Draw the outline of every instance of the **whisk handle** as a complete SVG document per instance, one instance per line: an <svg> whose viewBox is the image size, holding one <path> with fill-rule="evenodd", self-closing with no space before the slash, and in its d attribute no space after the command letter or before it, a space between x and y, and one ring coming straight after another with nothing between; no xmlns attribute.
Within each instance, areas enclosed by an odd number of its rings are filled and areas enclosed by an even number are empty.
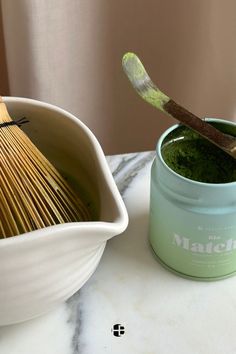
<svg viewBox="0 0 236 354"><path fill-rule="evenodd" d="M0 123L11 121L12 121L12 120L9 114L6 106L1 96L0 97Z"/></svg>

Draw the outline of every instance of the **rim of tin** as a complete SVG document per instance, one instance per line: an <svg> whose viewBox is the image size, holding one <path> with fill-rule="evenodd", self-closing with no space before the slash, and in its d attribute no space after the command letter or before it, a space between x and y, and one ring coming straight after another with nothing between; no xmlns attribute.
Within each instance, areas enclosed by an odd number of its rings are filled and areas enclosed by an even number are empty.
<svg viewBox="0 0 236 354"><path fill-rule="evenodd" d="M156 147L156 153L159 158L160 161L165 169L166 169L175 176L181 180L186 182L189 183L210 188L224 188L229 187L236 186L236 181L232 182L222 183L214 183L202 182L190 179L179 174L169 167L164 160L162 156L161 149L162 144L164 139L168 136L168 134L183 124L179 123L176 123L178 124L173 125L163 132L158 140ZM207 118L203 118L207 121L210 122L215 122L224 123L228 125L231 125L236 126L235 122L219 118Z"/></svg>

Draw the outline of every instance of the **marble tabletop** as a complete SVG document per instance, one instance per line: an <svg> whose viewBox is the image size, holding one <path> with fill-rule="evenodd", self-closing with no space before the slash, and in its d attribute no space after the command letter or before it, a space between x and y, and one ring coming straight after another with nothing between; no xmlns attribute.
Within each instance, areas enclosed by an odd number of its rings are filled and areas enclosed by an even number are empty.
<svg viewBox="0 0 236 354"><path fill-rule="evenodd" d="M119 155L106 157L129 213L129 226L124 233L109 240L99 266L86 284L65 303L46 315L24 323L0 328L0 354L139 354L236 354L236 348L236 281L235 277L213 282L194 281L182 278L163 268L157 261L150 248L148 239L149 189L151 164L154 158L154 152L143 152L143 153Z"/></svg>

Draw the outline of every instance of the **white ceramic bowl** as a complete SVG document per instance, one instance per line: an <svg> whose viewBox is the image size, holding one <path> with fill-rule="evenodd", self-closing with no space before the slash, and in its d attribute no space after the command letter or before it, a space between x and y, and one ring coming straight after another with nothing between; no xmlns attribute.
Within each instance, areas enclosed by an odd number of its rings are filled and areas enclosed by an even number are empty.
<svg viewBox="0 0 236 354"><path fill-rule="evenodd" d="M72 178L75 187L80 186L86 191L85 196L86 201L91 203L91 209L95 217L95 221L62 224L45 228L10 238L0 240L0 325L11 324L27 320L45 313L67 299L75 292L82 287L95 270L102 256L107 240L125 230L128 223L128 218L126 209L116 186L102 150L97 140L91 131L77 118L66 111L52 105L30 99L9 97L5 97L4 101L7 105L10 115L14 118L26 117L31 121L21 127L48 159L63 173Z"/></svg>

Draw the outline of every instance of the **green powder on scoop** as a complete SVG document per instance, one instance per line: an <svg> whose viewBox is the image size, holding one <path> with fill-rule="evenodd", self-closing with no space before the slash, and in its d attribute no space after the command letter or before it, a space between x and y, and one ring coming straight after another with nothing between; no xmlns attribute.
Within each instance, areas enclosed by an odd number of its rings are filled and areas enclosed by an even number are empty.
<svg viewBox="0 0 236 354"><path fill-rule="evenodd" d="M163 142L161 152L164 160L169 167L177 173L189 179L207 183L227 183L236 181L236 160L202 137L193 131L185 127L181 126L169 134Z"/></svg>

